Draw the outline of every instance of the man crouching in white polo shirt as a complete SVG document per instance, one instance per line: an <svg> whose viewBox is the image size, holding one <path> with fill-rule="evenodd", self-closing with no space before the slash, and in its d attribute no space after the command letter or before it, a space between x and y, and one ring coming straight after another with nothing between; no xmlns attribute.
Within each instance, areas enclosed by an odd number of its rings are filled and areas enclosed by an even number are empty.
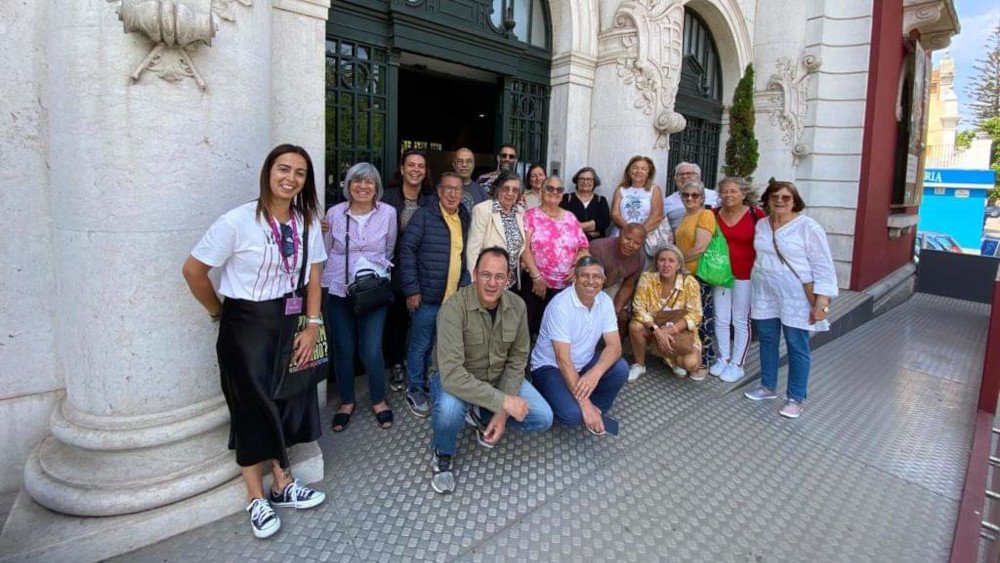
<svg viewBox="0 0 1000 563"><path fill-rule="evenodd" d="M614 306L610 297L602 291L605 277L602 265L593 257L585 256L575 264L575 284L556 295L545 310L539 335L531 357L532 383L552 407L555 420L568 426L578 426L583 424L592 434L605 435L605 416L627 379L628 365L621 357L621 343ZM595 348L603 336L605 347L598 356Z"/></svg>

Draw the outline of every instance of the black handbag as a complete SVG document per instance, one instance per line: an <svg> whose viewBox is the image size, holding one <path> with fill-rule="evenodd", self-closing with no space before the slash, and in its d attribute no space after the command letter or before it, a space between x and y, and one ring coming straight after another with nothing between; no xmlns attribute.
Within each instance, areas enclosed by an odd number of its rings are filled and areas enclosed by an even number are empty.
<svg viewBox="0 0 1000 563"><path fill-rule="evenodd" d="M348 218L345 224L345 281L347 298L353 310L356 315L363 315L392 303L394 299L390 277L380 277L373 269L363 269L358 272L353 283L349 283L349 247L350 239Z"/></svg>
<svg viewBox="0 0 1000 563"><path fill-rule="evenodd" d="M325 329L321 326L309 360L297 366L292 365L294 341L298 335L308 327L306 309L307 291L303 290L305 283L305 272L308 268L308 253L309 227L306 221L303 237L303 257L297 289L287 296L303 298L302 313L294 316L285 315L279 350L275 363L275 371L277 382L272 398L277 399L289 399L311 390L327 378L329 357L327 338Z"/></svg>

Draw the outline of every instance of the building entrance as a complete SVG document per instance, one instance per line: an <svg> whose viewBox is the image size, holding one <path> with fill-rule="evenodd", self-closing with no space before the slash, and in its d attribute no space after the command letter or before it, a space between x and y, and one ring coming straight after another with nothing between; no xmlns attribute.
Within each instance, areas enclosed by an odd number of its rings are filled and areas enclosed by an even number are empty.
<svg viewBox="0 0 1000 563"><path fill-rule="evenodd" d="M467 147L475 153L477 166L474 176L492 169L495 165L493 154L498 134L498 108L501 102L500 76L470 68L403 54L399 74L398 104L398 153L411 149L422 150L427 156L428 164L436 178L443 171L451 170L452 160L457 149Z"/></svg>
<svg viewBox="0 0 1000 563"><path fill-rule="evenodd" d="M549 90L551 63L550 18L545 0L478 0L443 4L419 2L387 2L379 0L342 0L332 4L327 31L326 201L329 206L342 198L341 184L348 168L356 162L369 161L379 168L385 182L394 174L401 151L414 147L426 151L435 176L451 168L451 159L457 147L468 146L475 152L479 172L495 167L494 151L502 142L515 145L521 162L546 162Z"/></svg>

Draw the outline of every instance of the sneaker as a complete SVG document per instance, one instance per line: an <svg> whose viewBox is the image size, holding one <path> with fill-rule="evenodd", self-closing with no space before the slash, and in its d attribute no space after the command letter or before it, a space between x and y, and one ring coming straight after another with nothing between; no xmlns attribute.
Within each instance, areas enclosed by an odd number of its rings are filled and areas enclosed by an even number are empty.
<svg viewBox="0 0 1000 563"><path fill-rule="evenodd" d="M719 377L723 375L730 364L727 361L720 358L711 366L709 370L709 374L713 376Z"/></svg>
<svg viewBox="0 0 1000 563"><path fill-rule="evenodd" d="M396 364L391 369L390 381L389 385L391 390L396 392L404 390L406 387L406 374L404 366L400 364Z"/></svg>
<svg viewBox="0 0 1000 563"><path fill-rule="evenodd" d="M687 377L688 373L685 369L678 366L673 366L672 371L676 377L682 379Z"/></svg>
<svg viewBox="0 0 1000 563"><path fill-rule="evenodd" d="M269 537L277 532L280 528L280 519L266 499L258 498L254 498L245 510L249 513L253 533L256 537L261 539Z"/></svg>
<svg viewBox="0 0 1000 563"><path fill-rule="evenodd" d="M286 485L281 494L277 494L272 490L269 496L269 501L272 506L281 508L290 507L298 509L305 509L314 507L324 502L326 497L325 493L310 488L310 487L303 485L297 479Z"/></svg>
<svg viewBox="0 0 1000 563"><path fill-rule="evenodd" d="M431 409L429 404L423 391L408 391L406 394L406 400L409 410L416 416L420 418L426 418L430 415Z"/></svg>
<svg viewBox="0 0 1000 563"><path fill-rule="evenodd" d="M494 449L496 445L489 442L485 439L485 430L486 426L475 411L476 407L470 407L466 414L465 420L467 424L471 426L475 429L478 444L487 449Z"/></svg>
<svg viewBox="0 0 1000 563"><path fill-rule="evenodd" d="M724 372L720 375L720 380L727 383L732 383L741 380L745 374L743 366L738 366L734 364L729 364Z"/></svg>
<svg viewBox="0 0 1000 563"><path fill-rule="evenodd" d="M774 399L778 397L776 391L767 388L760 384L757 384L752 389L745 391L744 396L748 399L755 401Z"/></svg>
<svg viewBox="0 0 1000 563"><path fill-rule="evenodd" d="M708 371L704 367L700 367L700 368L690 373L689 377L693 381L702 381L708 377Z"/></svg>
<svg viewBox="0 0 1000 563"><path fill-rule="evenodd" d="M629 369L628 376L628 382L631 383L637 381L640 377L646 373L646 368L644 365L636 364L632 364Z"/></svg>
<svg viewBox="0 0 1000 563"><path fill-rule="evenodd" d="M803 408L802 403L793 399L788 398L783 406L779 411L780 415L787 418L794 419L798 418L802 414Z"/></svg>
<svg viewBox="0 0 1000 563"><path fill-rule="evenodd" d="M440 494L449 494L455 490L455 478L452 469L452 455L444 454L435 450L432 465L432 474L431 486L434 491Z"/></svg>

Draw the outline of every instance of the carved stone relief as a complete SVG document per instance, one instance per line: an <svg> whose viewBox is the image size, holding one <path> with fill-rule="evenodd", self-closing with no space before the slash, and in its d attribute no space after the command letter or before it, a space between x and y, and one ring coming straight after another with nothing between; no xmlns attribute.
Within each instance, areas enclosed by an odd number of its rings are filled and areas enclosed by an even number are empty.
<svg viewBox="0 0 1000 563"><path fill-rule="evenodd" d="M602 39L617 42L614 59L618 74L625 84L634 84L638 96L633 104L646 115L653 116L653 126L659 134L653 148L667 148L670 134L684 129L686 122L682 115L673 111L680 78L682 59L683 25L684 9L681 3L653 0L626 0L621 3L616 13L614 27L602 34Z"/></svg>
<svg viewBox="0 0 1000 563"><path fill-rule="evenodd" d="M810 154L811 150L803 141L804 121L808 111L808 87L811 74L817 71L821 65L821 59L818 55L806 54L798 62L787 58L780 58L777 63L777 72L771 76L766 88L768 94L765 100L768 104L759 108L759 111L769 112L771 123L781 129L783 142L791 147L793 158L793 165L797 166L801 159Z"/></svg>
<svg viewBox="0 0 1000 563"><path fill-rule="evenodd" d="M191 55L201 45L209 47L218 28L218 20L235 21L235 4L250 8L254 0L107 0L119 4L116 11L126 33L138 32L144 35L153 42L154 46L130 75L130 82L137 82L147 70L168 81L175 82L188 77L193 78L203 91L207 89L207 83L197 68Z"/></svg>

